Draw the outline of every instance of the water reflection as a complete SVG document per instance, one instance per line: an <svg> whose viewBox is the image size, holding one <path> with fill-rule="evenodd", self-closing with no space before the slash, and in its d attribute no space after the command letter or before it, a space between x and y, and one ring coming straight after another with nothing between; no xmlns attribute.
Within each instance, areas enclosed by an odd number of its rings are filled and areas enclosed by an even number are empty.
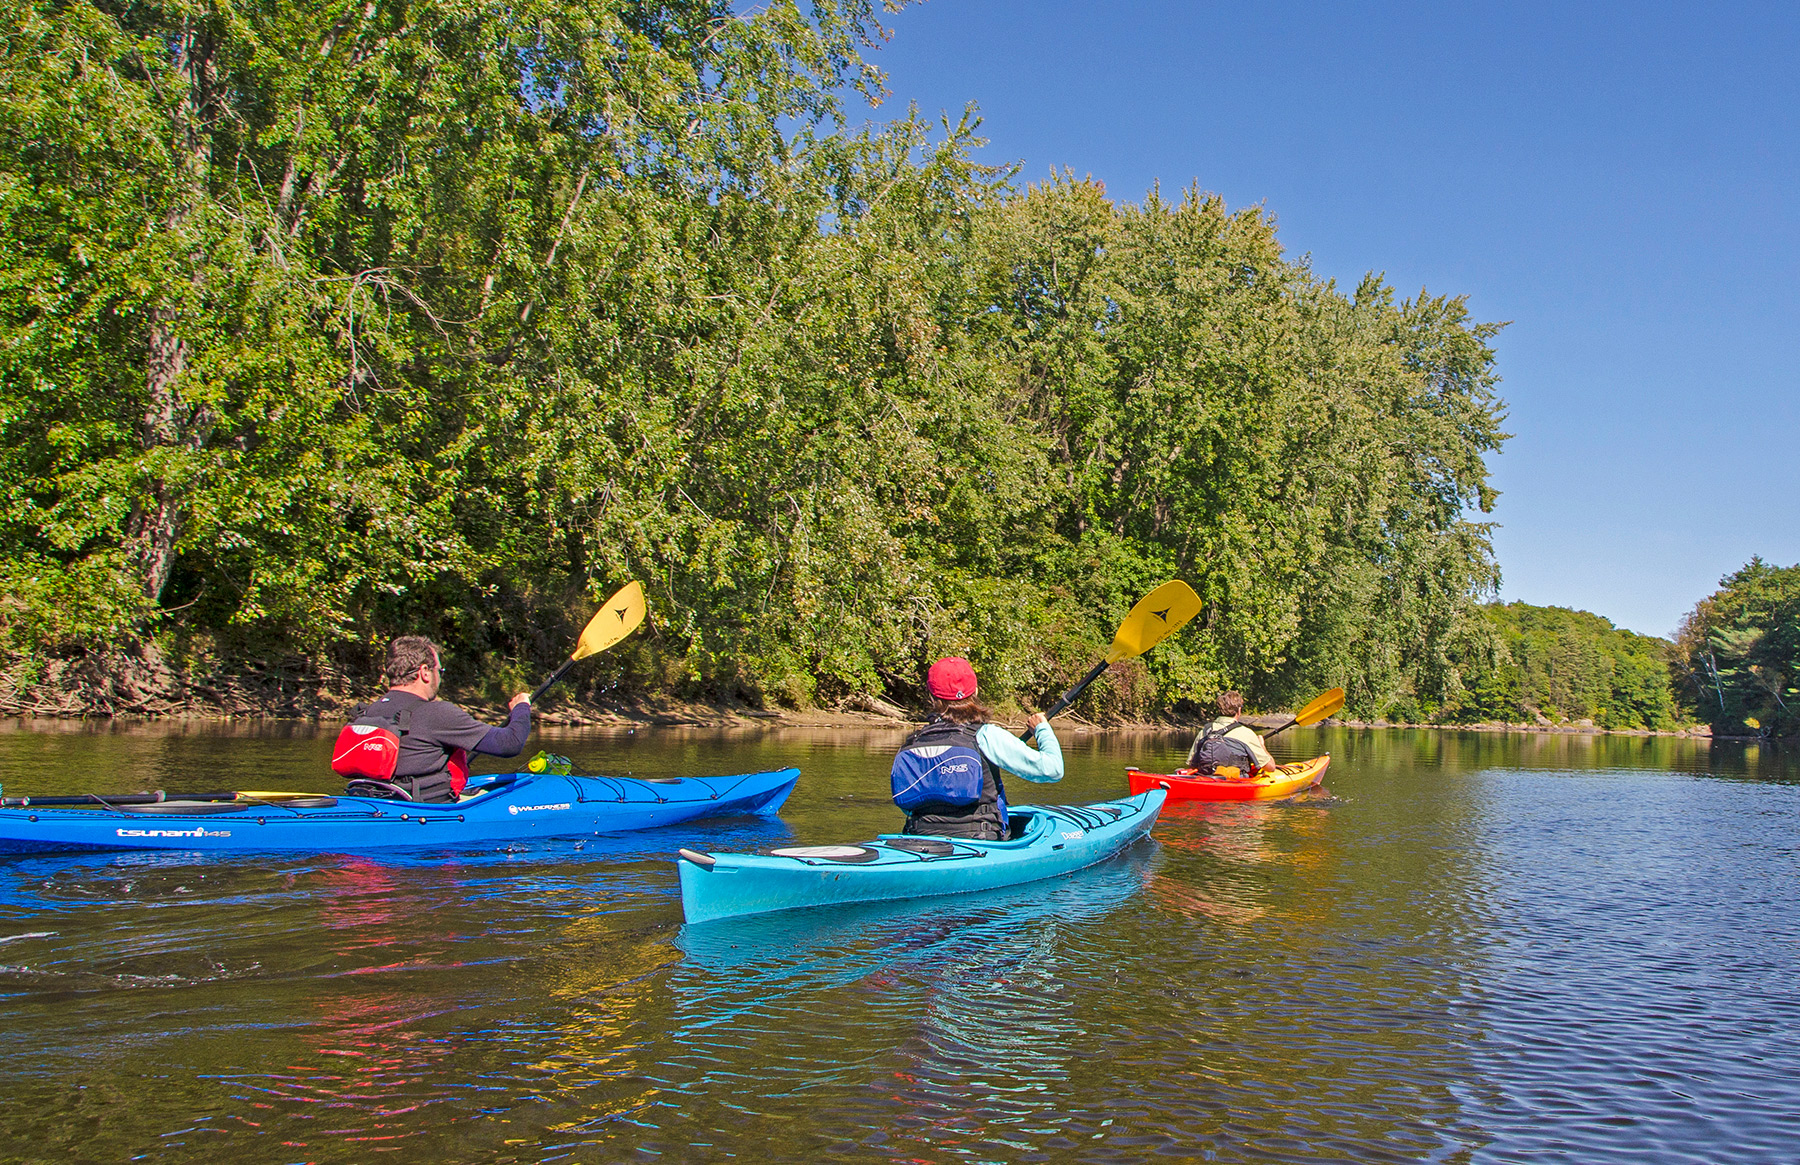
<svg viewBox="0 0 1800 1165"><path fill-rule="evenodd" d="M1775 747L1670 739L1321 729L1277 738L1285 760L1332 751L1327 795L1273 804L1169 806L1151 843L1071 878L982 895L682 926L670 855L678 844L726 850L866 837L895 825L883 778L897 733L713 732L559 734L556 748L589 769L655 775L801 765L804 776L781 820L725 819L670 831L465 852L236 860L169 854L0 860L0 1053L10 1084L5 1143L72 1159L359 1160L384 1149L422 1160L1090 1160L1785 1160L1800 1096L1794 969L1800 794L1791 757ZM320 739L303 732L185 727L170 731L0 731L0 777L9 792L246 784L233 758L251 758L261 786L323 789ZM1127 763L1163 768L1185 755L1187 733L1068 734L1069 778L1030 795L1072 802L1118 796Z"/></svg>
<svg viewBox="0 0 1800 1165"><path fill-rule="evenodd" d="M682 929L680 943L690 961L672 980L682 1043L713 1059L726 1059L747 1040L782 1041L775 1074L785 1065L805 1080L808 1093L828 1087L862 1119L892 1129L884 1144L957 1153L984 1145L1018 1143L1015 1126L1054 1124L1085 1032L1084 1000L1068 988L1071 980L1102 973L1085 938L1138 896L1156 860L1156 846L1148 842L1106 863L1053 882L911 904L867 903L852 908L744 918ZM686 1086L704 1093L716 1079L708 1072ZM831 1117L837 1136L855 1139L839 1114ZM810 1017L799 1030L819 1033L796 1038L796 1016ZM845 1032L862 1033L856 1044L844 1045ZM882 1022L869 1027L871 1007Z"/></svg>

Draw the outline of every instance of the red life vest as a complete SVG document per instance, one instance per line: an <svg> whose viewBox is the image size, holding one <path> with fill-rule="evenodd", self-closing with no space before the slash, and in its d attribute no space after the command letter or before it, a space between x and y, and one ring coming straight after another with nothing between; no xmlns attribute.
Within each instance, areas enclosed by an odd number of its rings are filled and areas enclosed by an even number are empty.
<svg viewBox="0 0 1800 1165"><path fill-rule="evenodd" d="M392 782L395 778L401 739L406 735L413 708L406 707L392 717L373 714L367 708L342 729L335 744L331 765L334 772L350 780L363 779ZM461 796L470 774L467 750L458 746L449 751L444 771L454 795Z"/></svg>
<svg viewBox="0 0 1800 1165"><path fill-rule="evenodd" d="M450 778L453 793L460 797L466 786L470 773L467 750L461 747L456 747L451 750L446 762L446 770Z"/></svg>
<svg viewBox="0 0 1800 1165"><path fill-rule="evenodd" d="M349 779L392 780L397 764L401 739L406 733L411 711L408 707L393 718L372 714L367 708L342 729L334 746L331 768L339 775Z"/></svg>

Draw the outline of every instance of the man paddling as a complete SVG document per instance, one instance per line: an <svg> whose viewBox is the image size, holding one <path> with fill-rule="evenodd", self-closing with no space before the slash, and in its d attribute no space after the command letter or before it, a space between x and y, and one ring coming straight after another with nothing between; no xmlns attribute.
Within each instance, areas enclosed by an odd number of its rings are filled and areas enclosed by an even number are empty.
<svg viewBox="0 0 1800 1165"><path fill-rule="evenodd" d="M529 694L522 692L510 698L508 723L497 728L482 724L454 703L436 698L442 683L441 650L431 639L418 636L401 636L390 642L385 669L391 690L361 711L352 723L381 723L395 726L400 737L398 756L390 782L421 802L454 802L465 787L469 773L467 753L474 752L503 757L519 755L530 734L531 708Z"/></svg>
<svg viewBox="0 0 1800 1165"><path fill-rule="evenodd" d="M1244 697L1235 690L1222 692L1216 700L1219 716L1197 733L1185 766L1204 775L1214 775L1220 768L1235 767L1240 776L1249 778L1262 769L1273 768L1275 764L1262 739L1252 728L1238 719L1243 709Z"/></svg>
<svg viewBox="0 0 1800 1165"><path fill-rule="evenodd" d="M978 682L969 660L948 656L930 667L926 687L933 700L931 722L907 739L895 761L891 776L894 800L907 814L904 833L992 841L1007 837L1008 819L1001 769L1035 782L1055 782L1064 775L1064 763L1056 737L1043 713L1034 713L1026 720L1035 737L1035 750L1004 728L989 722L990 712L977 701Z"/></svg>

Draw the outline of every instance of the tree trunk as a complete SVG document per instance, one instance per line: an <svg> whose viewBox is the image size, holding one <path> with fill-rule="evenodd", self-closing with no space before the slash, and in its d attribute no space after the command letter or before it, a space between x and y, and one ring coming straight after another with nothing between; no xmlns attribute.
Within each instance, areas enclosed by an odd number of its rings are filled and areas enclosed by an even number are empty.
<svg viewBox="0 0 1800 1165"><path fill-rule="evenodd" d="M205 197L210 160L210 141L203 122L212 99L216 49L212 38L191 22L185 22L174 47L176 69L186 82L184 96L172 116L172 151L179 167L179 188L163 216L162 230L175 235L184 231ZM182 396L182 380L188 369L190 352L181 332L178 306L167 299L149 310L145 383L146 406L139 438L145 451L175 446L197 451L205 444L213 424L210 410L190 404ZM138 569L143 592L152 602L159 601L174 565L183 520L182 487L159 468L147 479L144 496L134 508L127 527L127 548ZM202 256L197 246L190 254L190 283L197 292L203 283Z"/></svg>

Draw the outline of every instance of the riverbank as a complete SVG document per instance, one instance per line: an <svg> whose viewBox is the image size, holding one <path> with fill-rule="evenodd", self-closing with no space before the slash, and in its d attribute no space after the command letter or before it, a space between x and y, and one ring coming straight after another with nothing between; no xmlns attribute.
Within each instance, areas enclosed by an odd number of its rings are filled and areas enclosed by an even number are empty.
<svg viewBox="0 0 1800 1165"><path fill-rule="evenodd" d="M380 692L370 689L366 679L296 656L266 660L200 657L181 666L151 645L120 646L104 650L29 660L13 659L0 667L0 716L68 721L184 719L222 721L253 720L317 722L342 721ZM924 712L865 695L820 709L760 708L742 702L684 700L669 696L646 696L613 700L574 700L567 685L557 690L537 713L539 724L560 727L692 727L899 728L923 722ZM1541 717L1534 723L1427 724L1351 719L1325 721L1328 725L1355 728L1426 728L1497 733L1709 737L1707 725L1662 731L1602 728L1585 719L1561 724ZM1056 722L1063 733L1193 730L1196 717L1172 716L1146 721L1095 722L1067 712ZM444 694L482 718L504 720L504 704L479 692L452 689ZM1245 720L1264 732L1287 721L1286 712L1247 714ZM1002 721L1023 719L1016 709L996 708Z"/></svg>
<svg viewBox="0 0 1800 1165"><path fill-rule="evenodd" d="M613 702L572 701L553 697L533 717L539 726L555 728L610 728L673 727L702 728L907 729L923 723L923 713L869 698L831 708L769 710L731 702L684 701L663 696ZM232 711L198 702L161 707L154 711L126 710L110 714L59 710L55 705L22 706L0 700L0 716L41 724L91 725L98 722L153 723L157 721L323 723L344 719L365 701L360 697L281 701L277 708L251 706ZM1428 729L1444 731L1582 736L1613 736L1709 738L1713 735L1707 725L1664 731L1601 728L1590 723L1532 723L1418 724L1383 720L1329 719L1322 726L1356 729ZM1097 722L1066 712L1056 722L1063 736L1097 733L1193 731L1193 720L1173 717L1146 721ZM458 699L475 716L497 722L505 718L505 705L474 699ZM1245 714L1244 720L1262 732L1277 728L1290 718L1283 712ZM1002 723L1024 717L997 709Z"/></svg>
<svg viewBox="0 0 1800 1165"><path fill-rule="evenodd" d="M849 728L916 727L925 721L922 713L871 700L856 708L760 710L733 705L650 699L633 705L607 706L587 704L553 705L538 714L540 724L573 727L630 726ZM1677 730L1607 729L1588 723L1517 723L1433 724L1333 718L1321 722L1322 726L1358 729L1418 729L1554 735L1712 737L1709 726L1699 725ZM1094 722L1073 713L1063 713L1055 722L1062 735L1103 732L1193 731L1197 726L1193 719L1173 717L1144 721ZM1290 721L1286 712L1246 713L1241 719L1264 733ZM1023 716L996 709L1000 722L1023 721ZM503 709L488 709L497 718Z"/></svg>
<svg viewBox="0 0 1800 1165"><path fill-rule="evenodd" d="M345 719L377 694L366 676L298 655L251 658L202 652L177 659L146 643L0 660L0 716L81 721L143 719L332 721ZM812 728L898 726L921 723L925 713L872 697L856 697L822 709L762 708L741 702L684 700L666 695L613 700L574 700L565 684L538 713L542 724L571 727L640 726L741 727L763 725ZM1332 719L1325 724L1354 728L1428 728L1495 733L1711 737L1711 729L1704 724L1669 730L1605 728L1585 719L1562 723L1540 716L1533 722L1422 723L1384 720ZM1193 729L1195 716L1170 716L1144 721L1089 721L1067 712L1057 722L1067 732ZM504 687L504 679L490 675L479 691L449 690L444 694L480 716L503 720L505 704L492 698ZM1265 731L1288 719L1282 711L1245 715L1244 720ZM1016 709L998 708L1001 719L1023 720Z"/></svg>

